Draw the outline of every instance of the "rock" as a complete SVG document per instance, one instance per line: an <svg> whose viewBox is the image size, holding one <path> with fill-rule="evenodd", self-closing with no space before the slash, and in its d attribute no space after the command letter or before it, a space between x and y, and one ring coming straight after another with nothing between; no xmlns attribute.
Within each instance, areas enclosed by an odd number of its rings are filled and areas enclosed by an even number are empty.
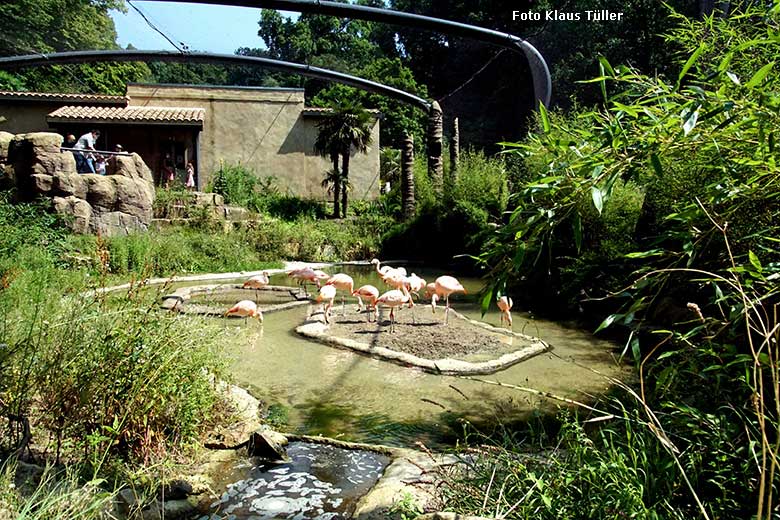
<svg viewBox="0 0 780 520"><path fill-rule="evenodd" d="M129 488L122 488L117 495L116 504L117 510L121 517L127 518L139 508L138 498L133 490Z"/></svg>
<svg viewBox="0 0 780 520"><path fill-rule="evenodd" d="M134 232L143 232L147 231L148 227L142 220L135 216L115 211L105 212L94 211L89 226L90 231L101 236L125 236Z"/></svg>
<svg viewBox="0 0 780 520"><path fill-rule="evenodd" d="M115 185L112 178L108 176L103 176L95 174L84 174L81 176L85 179L88 188L87 195L87 201L94 207L98 207L113 211L117 195Z"/></svg>
<svg viewBox="0 0 780 520"><path fill-rule="evenodd" d="M34 132L31 133L16 135L15 140L28 143L33 149L36 154L41 152L60 153L60 147L63 141L63 136L59 134L50 132Z"/></svg>
<svg viewBox="0 0 780 520"><path fill-rule="evenodd" d="M56 192L66 196L71 195L75 196L81 199L86 199L87 191L87 184L84 178L77 173L60 172L54 176L53 189Z"/></svg>
<svg viewBox="0 0 780 520"><path fill-rule="evenodd" d="M193 486L185 480L181 479L175 479L169 482L162 488L162 498L167 501L186 499L187 496L193 494Z"/></svg>
<svg viewBox="0 0 780 520"><path fill-rule="evenodd" d="M462 515L457 513L449 512L437 512L433 513L429 513L418 516L416 520L492 520L491 518L476 516Z"/></svg>
<svg viewBox="0 0 780 520"><path fill-rule="evenodd" d="M197 503L192 499L187 499L183 500L166 500L163 502L157 501L153 502L151 506L143 511L141 517L144 520L175 520L191 518L197 510Z"/></svg>
<svg viewBox="0 0 780 520"><path fill-rule="evenodd" d="M224 198L220 195L215 193L193 192L195 204L199 205L216 206L224 206Z"/></svg>
<svg viewBox="0 0 780 520"><path fill-rule="evenodd" d="M38 173L31 175L32 184L37 193L44 194L48 194L52 190L53 180L53 176L45 174Z"/></svg>
<svg viewBox="0 0 780 520"><path fill-rule="evenodd" d="M251 434L247 447L248 456L259 457L275 463L282 463L290 460L286 452L287 439L281 434L268 430L258 430Z"/></svg>
<svg viewBox="0 0 780 520"><path fill-rule="evenodd" d="M72 195L67 197L54 197L52 200L54 211L59 214L64 216L69 226L73 232L84 234L89 232L92 215L92 207L84 200Z"/></svg>
<svg viewBox="0 0 780 520"><path fill-rule="evenodd" d="M9 146L11 142L14 139L15 135L4 131L0 131L0 163L4 163L7 162L8 156Z"/></svg>
<svg viewBox="0 0 780 520"><path fill-rule="evenodd" d="M225 220L230 221L242 221L247 219L249 215L249 211L245 208L233 206L224 206L224 216Z"/></svg>
<svg viewBox="0 0 780 520"><path fill-rule="evenodd" d="M38 486L45 472L44 468L35 464L31 464L21 461L16 461L16 471L14 475L14 484L19 491L21 493L25 496L30 496Z"/></svg>
<svg viewBox="0 0 780 520"><path fill-rule="evenodd" d="M139 188L143 183L126 177L118 176L112 176L108 178L115 183L115 209L120 212L135 216L145 222L150 222L152 217L152 206L153 198L150 199L145 191Z"/></svg>

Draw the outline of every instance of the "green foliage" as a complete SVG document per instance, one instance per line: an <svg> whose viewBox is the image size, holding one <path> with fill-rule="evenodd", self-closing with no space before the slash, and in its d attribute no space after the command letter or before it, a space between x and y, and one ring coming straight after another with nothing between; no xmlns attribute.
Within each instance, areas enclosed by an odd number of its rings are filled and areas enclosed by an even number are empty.
<svg viewBox="0 0 780 520"><path fill-rule="evenodd" d="M239 206L248 207L251 199L253 198L258 181L258 177L250 170L240 164L231 165L221 162L219 170L212 177L212 182L207 191L217 193L223 196L225 203Z"/></svg>

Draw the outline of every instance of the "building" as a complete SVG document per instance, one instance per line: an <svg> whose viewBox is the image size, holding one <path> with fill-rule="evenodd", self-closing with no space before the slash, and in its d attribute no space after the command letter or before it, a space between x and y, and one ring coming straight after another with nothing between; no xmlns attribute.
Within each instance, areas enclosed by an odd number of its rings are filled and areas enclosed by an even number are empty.
<svg viewBox="0 0 780 520"><path fill-rule="evenodd" d="M159 182L166 153L174 162L182 181L186 164L191 161L195 166L197 187L204 190L221 164L241 164L262 178L273 177L275 186L283 193L325 200L330 198L321 184L325 172L332 167L329 159L318 156L314 151L318 123L328 110L305 107L304 89L144 84L129 84L126 96L0 92L0 115L7 119L0 123L0 130L16 133L51 131L78 136L94 128L101 130L98 149L113 150L116 144L122 144L125 150L140 154ZM375 112L376 117L372 132L372 142L367 154L353 153L350 162L350 178L353 199L372 199L379 195L379 116Z"/></svg>

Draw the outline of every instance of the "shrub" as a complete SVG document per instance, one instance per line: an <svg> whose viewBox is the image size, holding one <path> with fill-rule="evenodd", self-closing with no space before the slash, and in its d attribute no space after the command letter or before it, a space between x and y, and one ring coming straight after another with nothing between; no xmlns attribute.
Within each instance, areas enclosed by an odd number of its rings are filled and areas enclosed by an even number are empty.
<svg viewBox="0 0 780 520"><path fill-rule="evenodd" d="M212 181L207 190L222 195L226 203L246 207L248 207L255 194L255 189L258 184L258 179L255 173L240 164L231 165L221 162L219 170L212 175Z"/></svg>

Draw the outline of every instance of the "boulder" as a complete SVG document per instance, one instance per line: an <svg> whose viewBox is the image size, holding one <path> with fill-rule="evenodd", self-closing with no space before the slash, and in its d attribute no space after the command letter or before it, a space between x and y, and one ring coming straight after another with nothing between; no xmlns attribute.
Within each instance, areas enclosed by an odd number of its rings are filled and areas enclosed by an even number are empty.
<svg viewBox="0 0 780 520"><path fill-rule="evenodd" d="M181 479L175 479L168 482L162 489L161 499L168 501L186 499L186 497L193 494L193 486L185 480Z"/></svg>
<svg viewBox="0 0 780 520"><path fill-rule="evenodd" d="M11 142L14 139L15 135L4 131L0 131L0 163L4 163L7 162L8 156L9 147Z"/></svg>
<svg viewBox="0 0 780 520"><path fill-rule="evenodd" d="M138 217L117 211L103 212L95 210L93 213L89 228L91 232L104 236L124 236L136 232L146 232L149 226Z"/></svg>
<svg viewBox="0 0 780 520"><path fill-rule="evenodd" d="M247 451L249 456L258 457L273 463L281 463L289 461L285 447L288 442L285 436L279 433L269 430L259 430L252 433L247 446Z"/></svg>
<svg viewBox="0 0 780 520"><path fill-rule="evenodd" d="M93 207L97 207L112 211L113 212L117 196L115 184L110 176L103 176L96 174L82 174L87 184L87 200Z"/></svg>
<svg viewBox="0 0 780 520"><path fill-rule="evenodd" d="M87 191L87 184L84 178L76 172L72 173L60 172L54 176L53 189L56 193L66 196L72 195L82 199L86 199Z"/></svg>
<svg viewBox="0 0 780 520"><path fill-rule="evenodd" d="M121 176L112 176L108 178L114 182L115 190L116 210L131 215L135 216L146 222L150 222L152 217L152 210L153 198L150 198L148 193L145 188L145 182L130 178Z"/></svg>
<svg viewBox="0 0 780 520"><path fill-rule="evenodd" d="M86 201L72 195L67 197L53 197L52 201L54 210L59 214L64 216L66 221L73 232L84 234L90 232L90 227L92 216L92 208Z"/></svg>
<svg viewBox="0 0 780 520"><path fill-rule="evenodd" d="M37 193L46 195L52 190L53 180L53 176L42 173L37 173L32 175L31 174L32 184Z"/></svg>

